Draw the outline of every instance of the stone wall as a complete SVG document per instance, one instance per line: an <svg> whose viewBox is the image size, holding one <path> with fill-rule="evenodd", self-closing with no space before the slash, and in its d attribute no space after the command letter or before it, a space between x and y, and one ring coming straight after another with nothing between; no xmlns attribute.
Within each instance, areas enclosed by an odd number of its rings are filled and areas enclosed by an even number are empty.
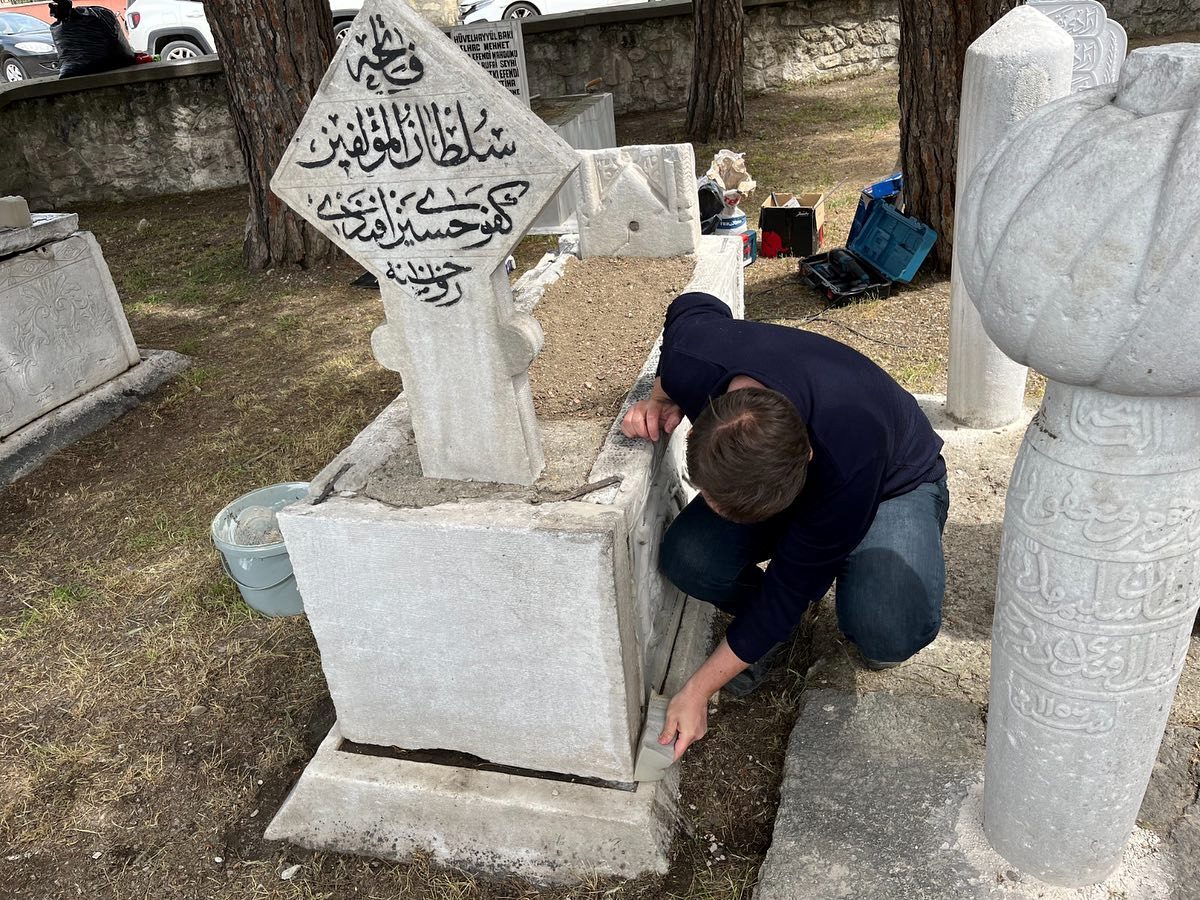
<svg viewBox="0 0 1200 900"><path fill-rule="evenodd" d="M33 81L0 87L0 193L23 193L36 209L68 209L79 202L128 199L233 186L245 182L243 167L229 113L220 61L209 58L193 62L156 64L66 81ZM618 113L679 107L685 101L691 64L692 24L689 0L657 0L650 4L579 15L550 16L529 20L524 26L530 90L547 97L581 92L587 81L601 77ZM746 0L745 85L749 91L765 91L801 82L853 76L895 67L899 32L896 0ZM1200 0L1108 0L1109 11L1135 35L1200 30Z"/></svg>
<svg viewBox="0 0 1200 900"><path fill-rule="evenodd" d="M245 182L244 168L228 110L223 72L218 60L155 64L62 82L44 79L0 87L0 193L23 194L34 209L67 209L80 202L129 199L227 187Z"/></svg>
<svg viewBox="0 0 1200 900"><path fill-rule="evenodd" d="M1163 35L1184 32L1200 31L1200 0L1104 0L1109 16L1120 22L1131 36Z"/></svg>
<svg viewBox="0 0 1200 900"><path fill-rule="evenodd" d="M655 3L650 18L645 7L575 17L573 26L562 16L533 20L525 25L525 45L531 91L547 95L578 93L590 79L603 78L605 90L613 91L616 113L680 107L686 97L692 57L692 21L689 3ZM801 0L767 5L746 0L745 85L749 91L764 91L794 83L854 76L895 66L899 36L896 0Z"/></svg>

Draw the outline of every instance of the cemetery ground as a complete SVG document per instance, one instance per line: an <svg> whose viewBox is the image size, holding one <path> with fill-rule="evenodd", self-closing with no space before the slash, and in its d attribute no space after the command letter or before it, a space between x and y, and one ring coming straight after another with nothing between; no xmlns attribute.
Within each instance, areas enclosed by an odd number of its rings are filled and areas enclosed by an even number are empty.
<svg viewBox="0 0 1200 900"><path fill-rule="evenodd" d="M0 494L0 897L340 898L748 898L771 837L787 740L805 687L826 684L980 698L987 682L987 654L970 656L959 637L989 628L1003 496L1018 434L992 459L967 451L950 463L954 505L947 535L949 578L945 637L934 654L892 674L855 670L821 606L786 666L750 700L721 699L707 738L688 753L683 770L682 831L667 876L538 891L524 882L496 881L419 862L407 865L313 853L262 841L262 832L330 725L334 714L304 618L266 619L250 612L221 571L207 534L212 515L230 500L257 486L312 477L398 393L400 378L374 362L368 337L383 315L377 294L348 286L359 271L348 262L317 272L246 273L240 257L245 196L233 191L79 210L82 225L100 239L140 346L178 350L193 357L193 367L137 409ZM862 184L893 171L898 147L894 75L882 75L749 99L745 153L758 186L750 218L767 190L821 190L847 179L829 201L828 241L842 243ZM949 296L947 281L927 277L885 299L831 310L795 277L795 260L761 260L747 271L747 317L814 329L858 347L916 393L945 392ZM1200 682L1192 665L1185 677L1170 732L1190 795L1163 796L1162 808L1195 801L1194 759L1200 715ZM602 384L584 369L537 389L564 408L612 405L633 382ZM621 144L681 140L682 113L626 117L617 128ZM575 312L582 333L605 335L605 314L627 287L618 279ZM529 267L552 242L532 237L523 244L518 264ZM658 328L658 308L619 334ZM635 370L647 353L640 345L627 354ZM697 147L699 169L718 147Z"/></svg>

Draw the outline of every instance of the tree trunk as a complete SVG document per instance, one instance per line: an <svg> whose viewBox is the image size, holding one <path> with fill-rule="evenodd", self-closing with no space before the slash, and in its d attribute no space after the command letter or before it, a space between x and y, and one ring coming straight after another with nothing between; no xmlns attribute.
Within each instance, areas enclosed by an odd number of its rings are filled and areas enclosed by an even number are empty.
<svg viewBox="0 0 1200 900"><path fill-rule="evenodd" d="M938 233L938 241L931 255L939 271L950 272L952 251L959 107L963 66L967 47L1007 11L1019 4L1017 0L900 0L900 96L901 164L905 179L906 212L933 227Z"/></svg>
<svg viewBox="0 0 1200 900"><path fill-rule="evenodd" d="M687 110L687 131L690 139L703 144L714 138L726 140L740 136L744 120L743 74L744 52L743 38L744 14L741 0L693 0L694 34L692 73Z"/></svg>
<svg viewBox="0 0 1200 900"><path fill-rule="evenodd" d="M331 59L334 43L330 0L206 0L206 10L226 76L232 117L248 175L250 208L245 235L245 255L251 270L291 264L310 267L333 261L338 254L334 246L271 193L268 182L299 124Z"/></svg>

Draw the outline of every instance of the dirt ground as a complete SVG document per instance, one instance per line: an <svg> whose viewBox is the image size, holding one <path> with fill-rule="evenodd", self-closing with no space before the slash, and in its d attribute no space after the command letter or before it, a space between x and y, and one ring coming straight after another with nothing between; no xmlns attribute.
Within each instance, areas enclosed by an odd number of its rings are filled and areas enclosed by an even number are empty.
<svg viewBox="0 0 1200 900"><path fill-rule="evenodd" d="M262 841L263 830L333 719L312 636L303 619L269 620L250 613L221 572L206 530L215 511L241 493L264 484L310 478L398 393L400 380L371 357L368 337L383 316L377 294L348 286L359 271L350 262L314 272L246 273L239 257L245 198L232 191L76 210L104 248L140 346L180 350L194 358L193 368L136 410L0 493L0 828L0 897L43 898L406 898L748 898L771 835L784 751L808 661L798 657L752 700L723 700L706 739L689 752L683 767L685 827L666 877L540 891L523 882L496 882L422 863L400 865L314 853ZM748 213L768 190L824 190L847 178L829 201L828 239L843 242L860 186L896 168L896 78L884 75L751 99L743 149L761 188ZM945 390L948 294L946 282L927 278L882 300L831 310L795 278L795 260L764 260L747 270L747 316L819 330L864 350L913 392ZM619 122L622 143L682 140L682 115L656 113ZM555 389L558 402L610 404L624 373L614 369ZM550 242L530 238L517 255L522 268L534 263ZM547 319L548 353L553 353L560 323ZM702 164L718 147L696 148Z"/></svg>
<svg viewBox="0 0 1200 900"><path fill-rule="evenodd" d="M538 418L579 418L606 417L612 421L657 339L668 304L685 289L694 269L687 259L651 260L621 260L601 258L582 261L570 260L562 277L548 288L532 312L545 332L545 345L529 372Z"/></svg>

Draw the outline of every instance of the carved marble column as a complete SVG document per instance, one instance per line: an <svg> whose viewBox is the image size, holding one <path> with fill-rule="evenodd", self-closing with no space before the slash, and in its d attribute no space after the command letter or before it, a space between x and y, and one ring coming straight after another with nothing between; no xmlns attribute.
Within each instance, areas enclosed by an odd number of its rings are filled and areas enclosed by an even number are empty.
<svg viewBox="0 0 1200 900"><path fill-rule="evenodd" d="M993 636L984 827L995 848L1021 869L1051 883L1084 884L1104 880L1119 863L1123 844L1132 830L1155 761L1200 600L1197 584L1200 537L1200 402L1194 398L1135 398L1051 382L1040 412L1028 430L1011 482L1007 503Z"/></svg>
<svg viewBox="0 0 1200 900"><path fill-rule="evenodd" d="M1076 887L1102 880L1117 866L1138 811L1158 751L1200 599L1196 570L1200 543L1200 269L1200 200L1191 189L1200 160L1200 46L1177 44L1136 50L1125 63L1118 86L1085 91L1049 104L1012 131L976 172L961 211L961 227L973 237L972 252L963 256L963 277L987 333L1010 358L1047 374L1048 391L1018 456L1007 501L994 627L983 828L996 848L1017 867L1048 882Z"/></svg>

